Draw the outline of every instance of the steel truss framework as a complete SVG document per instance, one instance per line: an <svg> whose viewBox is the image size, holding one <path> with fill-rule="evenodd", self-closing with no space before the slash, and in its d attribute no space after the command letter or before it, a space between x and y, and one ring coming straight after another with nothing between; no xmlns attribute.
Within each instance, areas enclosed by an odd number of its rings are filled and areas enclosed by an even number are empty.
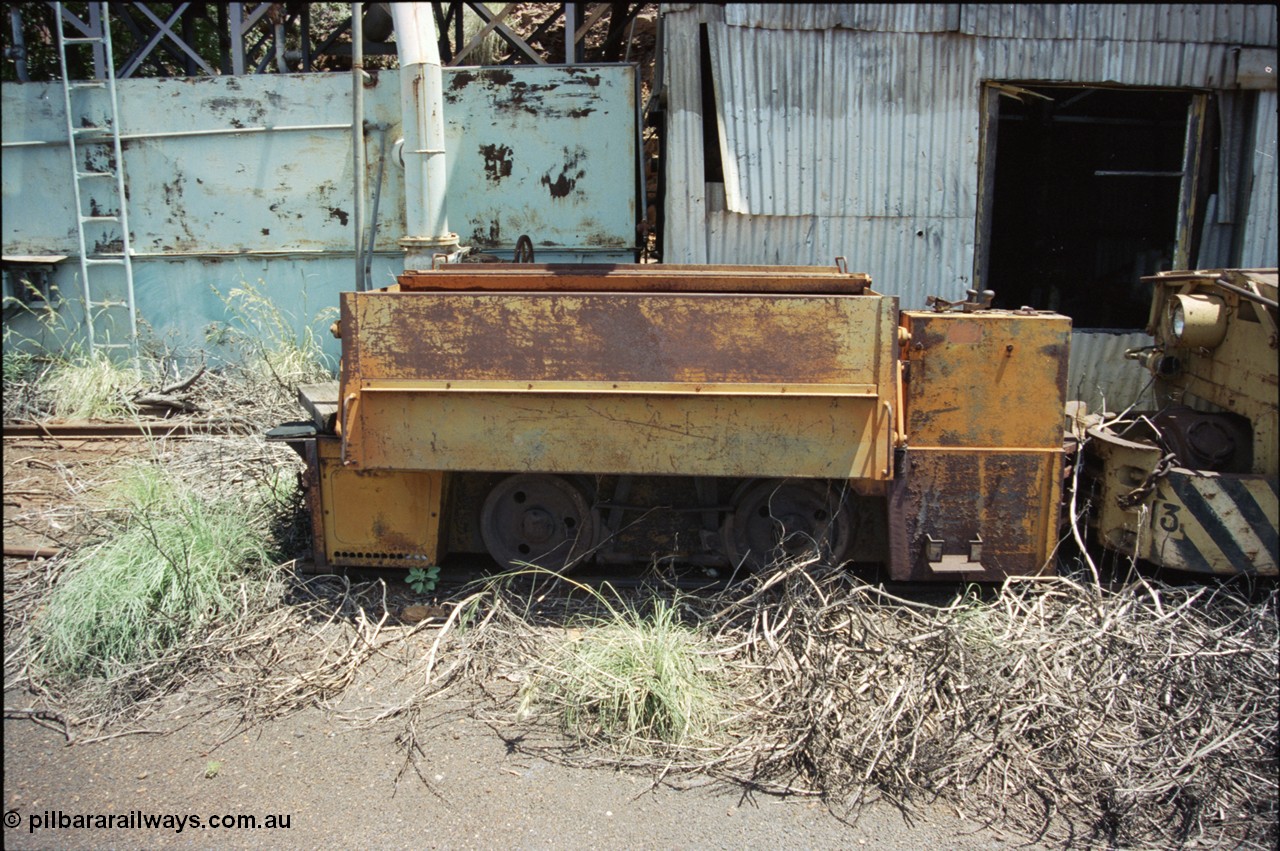
<svg viewBox="0 0 1280 851"><path fill-rule="evenodd" d="M131 37L132 50L117 50L115 78L324 71L330 58L351 56L352 13L359 12L364 23L364 56L395 55L386 4L352 3L336 24L322 22L312 3L152 3L108 3L110 17ZM496 13L480 2L433 3L443 65L477 64L479 48L487 36L497 36L503 49L492 64L562 64L629 61L637 14L654 3L579 3L507 4ZM20 81L32 80L33 71L28 68L23 17L42 5L61 12L65 31L78 31L84 38L102 38L103 22L99 4L48 4L11 4L10 11L10 41L6 51ZM94 50L92 77L101 80L107 78L104 50Z"/></svg>

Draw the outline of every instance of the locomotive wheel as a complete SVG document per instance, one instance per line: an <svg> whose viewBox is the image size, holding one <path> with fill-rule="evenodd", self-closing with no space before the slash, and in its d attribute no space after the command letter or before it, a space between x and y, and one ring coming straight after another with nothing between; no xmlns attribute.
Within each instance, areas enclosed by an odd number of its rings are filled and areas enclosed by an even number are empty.
<svg viewBox="0 0 1280 851"><path fill-rule="evenodd" d="M844 560L852 542L854 527L853 513L848 499L843 497L839 484L813 480L749 480L739 487L731 503L733 507L721 528L722 542L733 565L755 570L775 560L790 560L815 556L836 565Z"/></svg>
<svg viewBox="0 0 1280 851"><path fill-rule="evenodd" d="M516 563L527 563L554 570L570 568L596 545L598 524L590 505L580 489L568 480L554 475L518 474L504 479L496 485L485 500L481 514L481 536L490 555L503 567Z"/></svg>

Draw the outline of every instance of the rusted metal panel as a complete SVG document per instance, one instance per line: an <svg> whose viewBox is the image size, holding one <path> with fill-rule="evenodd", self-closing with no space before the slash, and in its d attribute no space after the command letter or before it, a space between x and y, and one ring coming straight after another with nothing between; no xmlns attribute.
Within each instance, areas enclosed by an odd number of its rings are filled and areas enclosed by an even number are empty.
<svg viewBox="0 0 1280 851"><path fill-rule="evenodd" d="M1167 272L1144 280L1154 284L1150 331L1158 354L1172 360L1150 361L1156 368L1156 400L1202 401L1213 409L1233 412L1247 418L1253 426L1253 473L1280 474L1280 450L1275 439L1280 432L1280 378L1276 358L1278 310L1260 302L1276 303L1278 291L1276 270L1265 270L1204 270L1193 272ZM1221 340L1211 345L1193 345L1181 342L1171 332L1169 316L1175 300L1182 297L1207 298L1223 304ZM1159 364L1177 365L1160 373Z"/></svg>
<svg viewBox="0 0 1280 851"><path fill-rule="evenodd" d="M1099 541L1109 549L1171 568L1199 573L1277 575L1277 530L1280 526L1279 486L1275 475L1213 473L1163 465L1165 450L1150 439L1129 439L1108 428L1095 426L1088 429L1086 466L1089 494L1095 509L1095 523Z"/></svg>
<svg viewBox="0 0 1280 851"><path fill-rule="evenodd" d="M909 448L891 509L891 522L902 523L906 552L890 566L893 580L922 581L950 578L989 582L1013 575L1053 574L1050 556L1056 543L1063 474L1062 451L1018 452L967 449L950 450ZM966 569L956 569L956 563L964 564Z"/></svg>
<svg viewBox="0 0 1280 851"><path fill-rule="evenodd" d="M510 253L521 235L529 235L537 249L572 247L590 252L613 253L617 259L634 259L638 213L638 130L636 126L638 83L634 65L540 67L533 76L518 67L449 69L444 85L444 110L449 127L448 152L450 180L466 175L465 188L449 192L449 221L464 243L480 250Z"/></svg>
<svg viewBox="0 0 1280 851"><path fill-rule="evenodd" d="M464 291L469 290L567 292L618 292L820 294L856 295L865 292L871 283L870 276L862 273L839 272L833 267L793 266L781 271L775 266L718 266L666 264L638 265L560 264L446 264L435 270L407 272L398 278L401 291Z"/></svg>
<svg viewBox="0 0 1280 851"><path fill-rule="evenodd" d="M1199 573L1277 575L1278 484L1276 476L1217 474L1174 468L1157 488L1148 515L1150 526L1144 557L1166 567Z"/></svg>
<svg viewBox="0 0 1280 851"><path fill-rule="evenodd" d="M342 294L342 332L346 342L343 367L343 398L373 379L399 379L817 384L873 384L888 388L883 361L892 357L894 299L876 296L770 296L641 294L510 294L370 292Z"/></svg>
<svg viewBox="0 0 1280 851"><path fill-rule="evenodd" d="M480 292L446 291L345 293L342 298L343 367L340 416L347 463L362 468L856 478L883 480L891 475L890 454L896 432L897 300L865 291L863 295L639 292ZM771 278L827 283L852 279L827 270L728 268L687 272L722 287L747 279L767 289ZM668 272L615 269L628 286L650 287ZM508 273L534 281L550 276L546 269ZM472 274L461 270L453 276L465 282Z"/></svg>
<svg viewBox="0 0 1280 851"><path fill-rule="evenodd" d="M151 257L252 252L350 252L354 245L350 78L342 74L304 74L120 80L118 85L124 168L129 180L129 217L139 263ZM634 66L514 67L494 72L507 81L499 92L493 76L479 77L477 69L446 68L446 155L450 173L450 215L459 219L465 244L502 249L527 232L542 249L632 259L635 240L637 148ZM57 82L0 85L3 102L4 239L7 254L70 254L76 246L62 92ZM379 172L380 135L396 139L401 121L397 70L373 73L365 92L367 185L372 194ZM378 250L395 251L404 231L403 170L396 166L385 169L379 207ZM109 111L105 89L75 92L73 125L106 127Z"/></svg>
<svg viewBox="0 0 1280 851"><path fill-rule="evenodd" d="M910 447L1041 449L1061 451L1070 343L1070 319L1060 315L1043 312L982 311L973 313L904 311L903 318L910 337L907 347L909 377L905 389L906 432Z"/></svg>
<svg viewBox="0 0 1280 851"><path fill-rule="evenodd" d="M888 413L875 398L806 396L497 393L416 391L363 393L350 408L347 421L349 458L361 469L378 468L569 473L746 476L885 479L891 435Z"/></svg>
<svg viewBox="0 0 1280 851"><path fill-rule="evenodd" d="M347 468L340 462L341 442L331 438L320 438L315 441L318 452L319 487L325 558L329 566L424 566L438 563L441 556L441 523L444 473L429 471L385 471Z"/></svg>

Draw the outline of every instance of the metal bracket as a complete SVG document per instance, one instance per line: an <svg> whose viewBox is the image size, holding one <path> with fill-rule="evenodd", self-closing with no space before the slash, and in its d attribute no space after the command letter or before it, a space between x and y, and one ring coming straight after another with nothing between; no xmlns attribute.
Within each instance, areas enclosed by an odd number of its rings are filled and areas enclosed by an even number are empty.
<svg viewBox="0 0 1280 851"><path fill-rule="evenodd" d="M953 302L937 296L927 296L926 305L932 307L934 312L943 313L958 309L966 314L991 309L996 293L992 290L977 291L969 288L966 292L966 300L962 302Z"/></svg>
<svg viewBox="0 0 1280 851"><path fill-rule="evenodd" d="M948 555L943 554L944 541L926 533L926 559L932 572L937 573L967 573L986 570L982 563L983 541L980 534L976 534L968 543L968 556L962 554Z"/></svg>

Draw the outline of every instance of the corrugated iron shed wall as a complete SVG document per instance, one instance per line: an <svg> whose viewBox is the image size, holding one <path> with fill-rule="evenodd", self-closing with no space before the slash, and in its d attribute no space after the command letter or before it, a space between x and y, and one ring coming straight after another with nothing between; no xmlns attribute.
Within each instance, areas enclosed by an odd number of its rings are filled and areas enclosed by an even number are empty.
<svg viewBox="0 0 1280 851"><path fill-rule="evenodd" d="M784 29L821 29L840 28L881 32L960 32L964 34L1007 38L1100 39L1127 41L1189 41L1266 46L1276 43L1276 19L1273 6L1237 4L907 4L731 4L725 8L725 22L730 25Z"/></svg>
<svg viewBox="0 0 1280 851"><path fill-rule="evenodd" d="M960 298L973 281L978 211L984 81L1069 82L1124 86L1219 89L1235 87L1240 46L1276 46L1274 6L880 4L664 5L668 123L664 261L693 263L826 263L845 255L851 268L871 273L879 290L899 295L904 308L923 307L927 295ZM1256 130L1249 220L1243 230L1248 265L1275 265L1275 99L1264 91ZM1138 376L1106 376L1111 367L1093 358L1113 358L1116 334L1089 341L1077 334L1072 383L1136 392ZM717 109L724 187L704 184L703 124ZM706 24L717 104L701 104L698 27Z"/></svg>
<svg viewBox="0 0 1280 851"><path fill-rule="evenodd" d="M1276 266L1278 253L1277 228L1280 211L1277 204L1278 183L1276 178L1277 132L1277 94L1274 90L1260 93L1256 111L1257 119L1253 147L1253 180L1249 195L1250 204L1247 216L1240 265L1244 267L1267 268Z"/></svg>

